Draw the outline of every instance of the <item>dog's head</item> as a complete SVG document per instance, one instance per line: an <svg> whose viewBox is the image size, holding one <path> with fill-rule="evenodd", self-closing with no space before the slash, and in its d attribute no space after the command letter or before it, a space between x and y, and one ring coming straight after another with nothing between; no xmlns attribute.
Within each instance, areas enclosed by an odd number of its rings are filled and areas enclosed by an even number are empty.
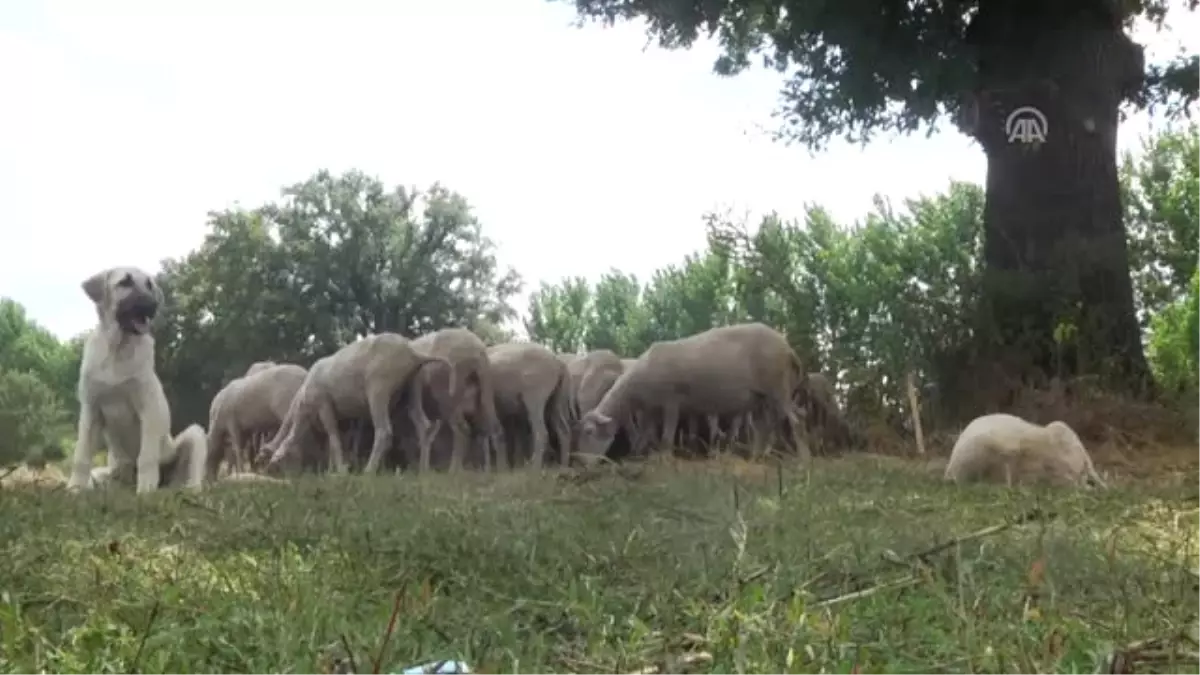
<svg viewBox="0 0 1200 675"><path fill-rule="evenodd" d="M150 333L151 323L163 301L162 291L149 274L135 267L115 267L100 272L90 277L82 283L83 290L95 305L102 325L116 324L124 334L143 335Z"/></svg>

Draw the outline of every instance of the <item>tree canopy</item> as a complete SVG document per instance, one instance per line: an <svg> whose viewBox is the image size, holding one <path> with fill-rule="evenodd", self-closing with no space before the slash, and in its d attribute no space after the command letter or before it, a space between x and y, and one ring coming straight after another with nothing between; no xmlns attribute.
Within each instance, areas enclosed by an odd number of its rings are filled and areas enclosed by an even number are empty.
<svg viewBox="0 0 1200 675"><path fill-rule="evenodd" d="M1172 8L1169 0L1134 0L1118 3L1101 0L1077 0L1067 3L1039 3L1032 0L1007 0L985 4L977 0L930 1L864 0L837 3L743 0L696 2L688 0L571 0L582 20L605 22L644 20L648 35L666 49L688 48L700 37L717 38L722 52L714 64L715 73L732 76L756 64L786 75L776 115L781 122L777 137L817 149L838 136L852 142L865 142L878 132L911 132L964 112L965 95L976 88L986 63L981 63L982 31L1002 32L1016 50L1029 45L1035 28L1050 30L1088 20L1127 26L1142 18L1160 28ZM1195 53L1178 56L1164 64L1150 64L1128 95L1128 102L1139 107L1162 107L1176 115L1197 99L1200 63ZM1187 0L1172 11L1194 11L1198 0ZM1006 25L989 29L987 18L998 14Z"/></svg>

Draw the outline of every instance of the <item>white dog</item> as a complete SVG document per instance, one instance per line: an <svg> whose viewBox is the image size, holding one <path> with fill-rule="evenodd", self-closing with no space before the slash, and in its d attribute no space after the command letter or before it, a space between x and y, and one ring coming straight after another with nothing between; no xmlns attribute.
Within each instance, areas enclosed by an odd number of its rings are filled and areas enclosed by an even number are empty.
<svg viewBox="0 0 1200 675"><path fill-rule="evenodd" d="M1089 483L1101 487L1106 486L1096 470L1084 445L1075 432L1064 422L1058 421L1042 426L1008 414L996 413L975 418L959 435L945 470L945 478L959 483L980 480L1002 480L1010 487L1016 482L1040 482L1061 485L1080 485Z"/></svg>
<svg viewBox="0 0 1200 675"><path fill-rule="evenodd" d="M81 404L77 442L68 489L77 490L112 481L131 485L136 477L137 493L155 491L161 484L199 488L203 484L208 442L203 429L193 424L172 440L170 410L154 366L154 341L149 329L163 296L150 275L134 267L120 267L102 271L84 281L81 287L96 306L99 322L85 343L77 393ZM93 470L93 458L103 442L108 449L108 466Z"/></svg>

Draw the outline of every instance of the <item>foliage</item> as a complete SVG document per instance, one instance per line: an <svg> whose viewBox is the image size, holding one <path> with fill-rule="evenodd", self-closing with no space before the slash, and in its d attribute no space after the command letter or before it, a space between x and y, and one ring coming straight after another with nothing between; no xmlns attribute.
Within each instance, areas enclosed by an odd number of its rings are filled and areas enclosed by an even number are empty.
<svg viewBox="0 0 1200 675"><path fill-rule="evenodd" d="M462 326L474 328L494 342L505 338L504 322L516 315L509 302L522 286L516 271L498 269L493 242L485 237L465 198L437 184L423 192L400 187L389 190L379 181L354 170L338 176L322 170L304 182L284 188L282 200L250 210L240 209L210 213L208 235L199 249L182 258L165 262L160 278L168 305L159 330L160 366L177 425L207 420L209 401L226 381L241 375L252 361L270 360L308 365L362 335L390 331L413 337L441 327Z"/></svg>
<svg viewBox="0 0 1200 675"><path fill-rule="evenodd" d="M838 460L815 466L810 481L795 466L769 470L747 465L651 467L634 482L613 473L579 485L535 473L322 479L282 486L222 486L198 495L98 493L67 500L32 491L0 490L0 641L0 672L335 672L328 662L348 646L359 672L390 672L432 659L461 658L476 672L632 672L655 666L662 672L1016 672L1095 672L1115 646L1181 633L1194 613L1195 509L1187 507L1188 487L1129 486L1120 490L1053 495L1057 521L1019 526L927 556L924 566L891 563L1021 514L1051 498L1045 491L981 487L965 491L907 463ZM1185 672L1198 664L1186 651L1164 660L1131 665L1135 672ZM822 607L817 604L903 578L911 581ZM395 624L385 650L380 646L394 610Z"/></svg>
<svg viewBox="0 0 1200 675"><path fill-rule="evenodd" d="M19 303L7 298L0 298L0 466L35 456L54 457L62 455L61 440L69 432L75 412L68 404L74 400L75 383L82 354L82 338L62 343L50 332L27 317L25 310Z"/></svg>
<svg viewBox="0 0 1200 675"><path fill-rule="evenodd" d="M30 372L0 369L0 467L23 460L61 456L62 452L59 444L63 435L69 431L69 414L63 401L42 379Z"/></svg>
<svg viewBox="0 0 1200 675"><path fill-rule="evenodd" d="M554 321L536 320L527 325L531 338L550 345L573 344L582 335L585 349L611 348L625 356L636 356L655 340L674 339L736 321L760 321L783 330L811 369L821 369L837 377L859 413L876 415L904 400L900 387L909 369L950 386L954 355L971 336L969 322L976 301L983 199L978 186L954 182L947 194L907 201L903 213L880 201L864 222L842 228L821 207L810 207L803 222L786 222L769 215L754 230L713 214L707 221L709 243L706 249L656 273L640 290L635 278L614 272L603 277L590 291L576 280L545 288L531 299L531 317L555 316ZM561 300L571 295L592 300L574 305ZM570 334L555 333L569 326Z"/></svg>
<svg viewBox="0 0 1200 675"><path fill-rule="evenodd" d="M1149 347L1150 362L1160 383L1169 390L1186 392L1194 395L1200 382L1200 272L1194 271L1187 296L1177 299L1153 317Z"/></svg>
<svg viewBox="0 0 1200 675"><path fill-rule="evenodd" d="M1167 0L1144 0L1116 5L1090 1L1042 9L1050 16L1035 15L1036 5L1016 2L987 6L999 15L982 13L980 0L899 2L791 3L780 0L734 0L718 3L696 3L689 0L571 0L581 19L611 24L619 20L644 20L648 36L667 49L688 48L701 36L716 36L722 49L713 69L720 75L735 75L756 63L788 75L778 115L784 120L778 136L817 149L839 134L852 142L866 142L878 131L910 132L959 112L963 94L975 90L984 68L978 44L988 22L1016 21L1023 38L1029 41L1032 27L1133 20L1137 16L1161 25L1170 4ZM1141 87L1131 93L1134 104L1163 106L1176 115L1197 99L1198 59L1190 53L1165 64L1150 64ZM1188 0L1186 10L1195 10L1196 1ZM1121 15L1105 17L1115 7Z"/></svg>
<svg viewBox="0 0 1200 675"><path fill-rule="evenodd" d="M1197 179L1200 175L1200 131L1195 124L1184 128L1171 130L1143 140L1141 154L1126 153L1122 163L1123 202L1131 256L1131 270L1144 324L1156 313L1185 293L1197 267L1200 237L1200 195L1197 190Z"/></svg>

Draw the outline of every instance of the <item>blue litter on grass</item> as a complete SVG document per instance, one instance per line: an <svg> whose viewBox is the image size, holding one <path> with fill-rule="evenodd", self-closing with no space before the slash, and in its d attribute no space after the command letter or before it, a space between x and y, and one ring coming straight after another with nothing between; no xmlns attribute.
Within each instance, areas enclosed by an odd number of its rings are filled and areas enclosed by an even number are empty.
<svg viewBox="0 0 1200 675"><path fill-rule="evenodd" d="M412 666L400 671L400 675L450 675L467 674L471 673L469 666L464 662L452 660L434 661Z"/></svg>

